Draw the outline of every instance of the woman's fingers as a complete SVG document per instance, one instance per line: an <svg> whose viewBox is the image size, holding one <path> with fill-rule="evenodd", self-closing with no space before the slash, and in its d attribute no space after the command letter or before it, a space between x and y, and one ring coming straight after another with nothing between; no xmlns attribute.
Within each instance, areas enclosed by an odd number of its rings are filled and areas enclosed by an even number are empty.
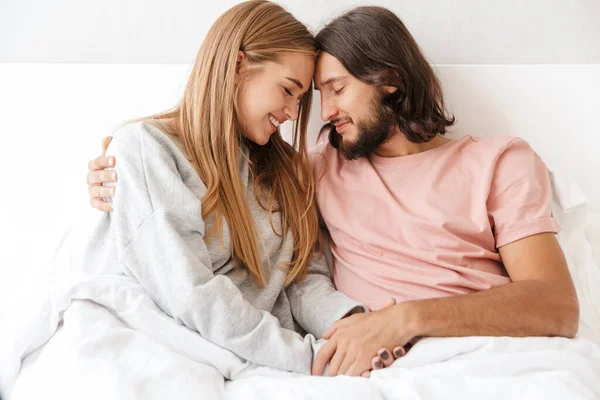
<svg viewBox="0 0 600 400"><path fill-rule="evenodd" d="M335 339L327 341L319 351L316 356L312 366L311 375L322 376L328 363L336 352L337 347L337 343ZM331 376L335 376L330 373L330 369L329 371Z"/></svg>
<svg viewBox="0 0 600 400"><path fill-rule="evenodd" d="M381 369L384 367L383 363L378 356L376 356L372 358L371 363L372 369L375 370Z"/></svg>
<svg viewBox="0 0 600 400"><path fill-rule="evenodd" d="M387 367L393 363L395 359L394 358L389 350L385 349L380 349L378 352L378 356L381 362L383 363L384 367Z"/></svg>
<svg viewBox="0 0 600 400"><path fill-rule="evenodd" d="M397 359L402 357L406 354L406 350L401 346L396 346L392 351L394 358Z"/></svg>

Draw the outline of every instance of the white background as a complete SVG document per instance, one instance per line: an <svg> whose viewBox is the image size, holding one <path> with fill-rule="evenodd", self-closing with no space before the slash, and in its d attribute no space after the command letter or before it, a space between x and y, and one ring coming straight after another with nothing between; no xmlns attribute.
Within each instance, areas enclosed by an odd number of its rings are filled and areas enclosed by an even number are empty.
<svg viewBox="0 0 600 400"><path fill-rule="evenodd" d="M295 15L313 29L319 29L326 20L355 5L376 4L390 8L400 16L432 62L438 64L459 64L600 63L600 2L596 0L418 0L347 1L343 0L285 0L281 2ZM210 25L223 12L237 2L229 0L211 1L187 0L0 0L0 62L85 62L108 63L192 63L194 55Z"/></svg>

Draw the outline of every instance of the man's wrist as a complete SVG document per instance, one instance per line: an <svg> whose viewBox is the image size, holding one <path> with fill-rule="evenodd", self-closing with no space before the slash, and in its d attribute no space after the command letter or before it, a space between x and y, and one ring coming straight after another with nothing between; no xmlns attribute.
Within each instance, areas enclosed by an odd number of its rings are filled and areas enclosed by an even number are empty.
<svg viewBox="0 0 600 400"><path fill-rule="evenodd" d="M411 301L409 302L401 303L396 306L398 316L396 319L398 326L398 332L404 332L404 334L408 334L412 337L426 336L427 326L427 319L423 317L422 307L420 301Z"/></svg>

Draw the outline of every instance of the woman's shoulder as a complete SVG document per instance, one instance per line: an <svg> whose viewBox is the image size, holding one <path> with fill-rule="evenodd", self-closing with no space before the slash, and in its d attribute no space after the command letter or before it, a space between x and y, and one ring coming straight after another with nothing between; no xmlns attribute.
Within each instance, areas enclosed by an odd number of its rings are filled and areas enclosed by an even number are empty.
<svg viewBox="0 0 600 400"><path fill-rule="evenodd" d="M173 138L154 124L144 121L135 121L122 126L115 132L106 154L115 156L117 172L121 186L122 176L130 177L130 181L140 183L138 189L147 191L154 207L168 207L194 213L200 209L197 203L207 190L192 166L175 142Z"/></svg>
<svg viewBox="0 0 600 400"><path fill-rule="evenodd" d="M194 169L185 153L183 146L178 138L166 133L166 131L160 124L146 121L135 121L124 124L113 134L113 138L107 151L107 155L112 155L117 158L127 158L140 161L147 165L157 165L161 167L167 166L180 172L186 174L191 173Z"/></svg>
<svg viewBox="0 0 600 400"><path fill-rule="evenodd" d="M112 148L113 144L123 150L129 149L133 151L159 151L171 152L174 150L179 150L168 134L156 124L146 121L136 121L123 124L113 133L113 139L110 145Z"/></svg>

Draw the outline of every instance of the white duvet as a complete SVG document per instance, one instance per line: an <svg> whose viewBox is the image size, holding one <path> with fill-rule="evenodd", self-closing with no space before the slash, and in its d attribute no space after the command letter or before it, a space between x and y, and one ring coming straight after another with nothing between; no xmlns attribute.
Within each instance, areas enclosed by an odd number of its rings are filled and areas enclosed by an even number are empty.
<svg viewBox="0 0 600 400"><path fill-rule="evenodd" d="M497 338L481 337L426 339L421 341L404 357L385 370L374 372L370 379L343 377L311 377L274 370L249 364L228 351L206 341L202 337L163 314L137 283L125 277L103 275L58 292L32 322L26 334L18 338L17 346L11 348L10 364L4 364L0 382L9 400L54 399L181 399L381 399L513 399L520 398L543 399L600 399L600 346L586 339L540 338Z"/></svg>
<svg viewBox="0 0 600 400"><path fill-rule="evenodd" d="M600 239L600 231L585 231L586 223L590 221L583 192L559 171L550 170L555 202L554 213L562 228L558 238L565 253L578 294L581 312L579 338L572 340L557 338L496 338L482 337L423 339L404 357L385 370L374 372L370 379L343 377L311 377L274 370L250 364L231 353L204 340L200 335L177 323L162 312L135 281L119 276L106 276L83 279L69 269L71 253L56 258L55 282L63 284L38 311L18 313L25 319L31 317L28 325L0 327L3 339L0 343L0 390L4 400L185 399L372 399L562 399L600 399L600 270L596 253L600 248L587 239ZM70 239L85 240L86 232L77 232Z"/></svg>

